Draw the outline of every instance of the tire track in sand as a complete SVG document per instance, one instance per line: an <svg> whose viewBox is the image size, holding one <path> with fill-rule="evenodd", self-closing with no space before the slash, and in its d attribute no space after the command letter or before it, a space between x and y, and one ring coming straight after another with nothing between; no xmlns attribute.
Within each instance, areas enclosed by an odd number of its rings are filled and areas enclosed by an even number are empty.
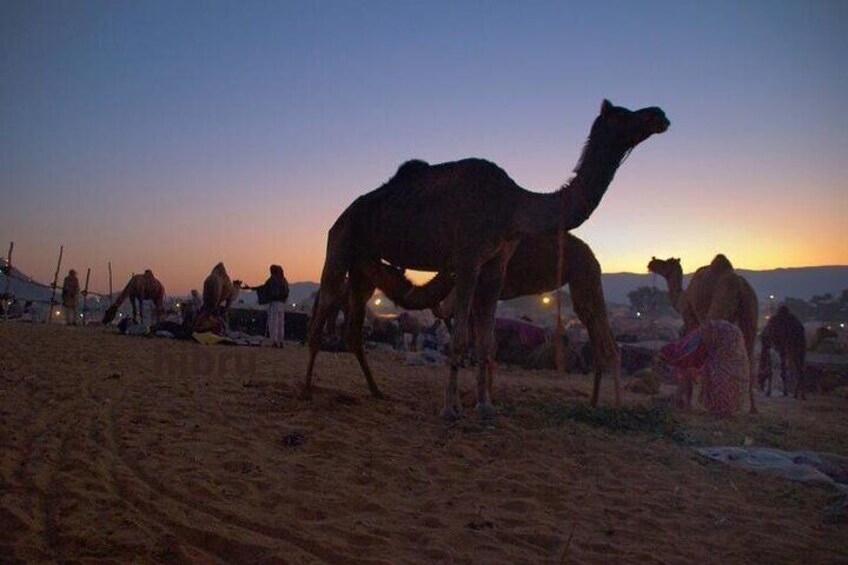
<svg viewBox="0 0 848 565"><path fill-rule="evenodd" d="M286 558L305 557L309 560L370 564L377 561L352 557L349 551L325 546L314 541L306 535L282 526L258 523L186 495L169 487L146 472L137 461L123 452L117 438L119 408L125 402L126 388L122 386L119 394L105 402L100 400L87 382L85 388L88 399L100 423L92 437L112 458L111 480L122 499L132 504L134 508L163 525L201 551L208 550L211 554L240 562L253 562L279 557L280 550L286 550ZM212 530L187 524L180 516L191 517L211 526L224 524L226 528L241 530L241 537L256 540L250 543L225 536Z"/></svg>

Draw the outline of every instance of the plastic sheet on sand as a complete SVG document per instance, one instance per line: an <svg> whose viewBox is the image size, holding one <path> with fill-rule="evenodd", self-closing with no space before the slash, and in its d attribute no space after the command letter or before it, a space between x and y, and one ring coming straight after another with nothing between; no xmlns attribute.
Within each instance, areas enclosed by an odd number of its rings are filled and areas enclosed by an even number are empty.
<svg viewBox="0 0 848 565"><path fill-rule="evenodd" d="M695 449L702 455L708 458L748 470L774 474L794 481L805 482L820 482L832 484L844 493L848 493L848 457L834 454L811 451L786 451L774 448L756 447L707 447Z"/></svg>

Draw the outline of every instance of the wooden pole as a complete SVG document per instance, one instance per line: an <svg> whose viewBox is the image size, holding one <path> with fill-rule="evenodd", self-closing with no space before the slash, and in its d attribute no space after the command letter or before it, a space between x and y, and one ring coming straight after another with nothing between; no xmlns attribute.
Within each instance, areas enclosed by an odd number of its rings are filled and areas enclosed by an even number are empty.
<svg viewBox="0 0 848 565"><path fill-rule="evenodd" d="M48 313L47 320L48 323L52 322L53 314L53 309L55 305L55 294L58 283L58 279L61 267L62 258L63 254L63 244L60 248L60 252L59 256L52 286L52 292L49 311Z"/></svg>
<svg viewBox="0 0 848 565"><path fill-rule="evenodd" d="M4 293L8 295L10 286L10 280L12 265L12 255L14 246L14 242L10 242L10 245L6 261L6 272L4 273L6 278L5 284L5 288Z"/></svg>
<svg viewBox="0 0 848 565"><path fill-rule="evenodd" d="M4 300L8 300L9 294L12 270L12 254L14 246L14 242L10 242L9 251L7 255L5 270L4 274L5 278ZM4 318L8 320L8 304L4 309Z"/></svg>
<svg viewBox="0 0 848 565"><path fill-rule="evenodd" d="M564 264L565 242L565 231L561 224L558 234L557 282L556 299L557 316L556 323L554 352L557 371L561 373L565 372L564 330L562 318L562 293Z"/></svg>
<svg viewBox="0 0 848 565"><path fill-rule="evenodd" d="M83 306L82 310L83 320L83 327L85 324L85 317L87 310L87 298L89 283L90 273L91 269L90 266L87 270L84 290L82 291L83 299Z"/></svg>

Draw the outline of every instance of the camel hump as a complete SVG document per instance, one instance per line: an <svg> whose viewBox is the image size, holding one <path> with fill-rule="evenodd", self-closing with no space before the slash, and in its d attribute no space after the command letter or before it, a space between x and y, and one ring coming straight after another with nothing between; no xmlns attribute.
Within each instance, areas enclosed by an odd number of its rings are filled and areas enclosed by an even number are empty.
<svg viewBox="0 0 848 565"><path fill-rule="evenodd" d="M430 168L429 163L419 159L413 159L405 162L399 167L392 180L398 179L404 177L408 177L412 175L416 175Z"/></svg>
<svg viewBox="0 0 848 565"><path fill-rule="evenodd" d="M710 264L710 266L716 269L721 270L733 270L733 267L731 263L724 254L717 254Z"/></svg>

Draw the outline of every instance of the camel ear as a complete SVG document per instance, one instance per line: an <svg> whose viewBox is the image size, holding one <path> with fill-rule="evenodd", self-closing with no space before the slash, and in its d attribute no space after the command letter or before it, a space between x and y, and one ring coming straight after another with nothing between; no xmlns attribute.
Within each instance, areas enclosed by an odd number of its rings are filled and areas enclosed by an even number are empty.
<svg viewBox="0 0 848 565"><path fill-rule="evenodd" d="M656 260L656 257L654 256L652 256L651 260L654 261Z"/></svg>
<svg viewBox="0 0 848 565"><path fill-rule="evenodd" d="M601 106L600 115L604 115L613 109L613 105L609 100L605 99L604 99Z"/></svg>

